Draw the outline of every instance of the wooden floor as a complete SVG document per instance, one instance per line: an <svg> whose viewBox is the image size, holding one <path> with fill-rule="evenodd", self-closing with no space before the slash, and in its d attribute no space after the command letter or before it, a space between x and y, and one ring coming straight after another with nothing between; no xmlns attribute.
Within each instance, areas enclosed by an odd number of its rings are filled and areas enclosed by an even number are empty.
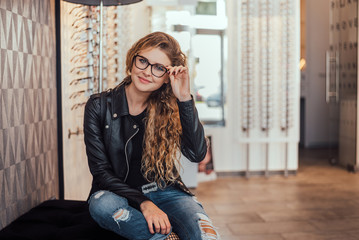
<svg viewBox="0 0 359 240"><path fill-rule="evenodd" d="M346 240L359 239L359 172L354 174L341 167L330 165L328 161L328 152L321 150L305 150L300 153L299 169L296 175L286 178L282 176L260 177L252 177L248 179L241 177L222 177L214 181L200 183L195 192L219 232L223 240L304 240L327 240Z"/></svg>

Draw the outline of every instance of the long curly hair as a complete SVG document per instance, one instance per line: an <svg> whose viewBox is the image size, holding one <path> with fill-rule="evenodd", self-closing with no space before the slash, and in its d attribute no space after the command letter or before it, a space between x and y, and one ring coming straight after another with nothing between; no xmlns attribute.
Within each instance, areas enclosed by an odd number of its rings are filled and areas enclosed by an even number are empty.
<svg viewBox="0 0 359 240"><path fill-rule="evenodd" d="M180 155L180 143L182 131L176 97L173 93L172 88L170 83L162 85L158 90L151 93L147 102L147 114L145 120L144 149L142 155L141 169L145 178L149 181L154 181L162 188L175 182L179 175L177 168L181 166L179 161ZM164 52L170 60L172 66L187 66L187 60L185 54L181 51L179 43L171 36L162 32L152 32L139 40L128 50L126 58L126 70L127 76L122 83L127 85L131 83L131 70L133 65L134 57L141 51L151 48L158 48Z"/></svg>

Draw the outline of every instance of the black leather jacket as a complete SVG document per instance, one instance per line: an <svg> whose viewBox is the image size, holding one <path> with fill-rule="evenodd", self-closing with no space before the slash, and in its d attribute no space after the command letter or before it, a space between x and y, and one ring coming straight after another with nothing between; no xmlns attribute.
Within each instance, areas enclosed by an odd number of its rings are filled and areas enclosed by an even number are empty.
<svg viewBox="0 0 359 240"><path fill-rule="evenodd" d="M106 92L107 107L105 121L101 127L100 98L100 94L95 94L91 96L86 105L84 119L84 134L89 167L93 177L92 187L90 195L99 190L108 190L113 192L128 199L129 203L133 206L139 209L139 205L148 198L140 191L131 187L125 183L129 172L129 163L133 149L131 139L138 131L138 127L129 114L128 105L125 92L125 85L120 85ZM199 162L204 159L207 150L203 127L199 121L196 109L193 100L182 102L177 101L179 109L180 119L182 127L181 151L191 162ZM184 191L189 192L189 191L179 178L175 185Z"/></svg>

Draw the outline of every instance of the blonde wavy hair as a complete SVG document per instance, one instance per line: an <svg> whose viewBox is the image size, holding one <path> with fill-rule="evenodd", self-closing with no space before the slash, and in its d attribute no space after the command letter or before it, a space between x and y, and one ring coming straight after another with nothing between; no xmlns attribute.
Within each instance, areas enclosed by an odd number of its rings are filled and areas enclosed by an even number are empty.
<svg viewBox="0 0 359 240"><path fill-rule="evenodd" d="M141 169L144 175L147 180L156 182L162 188L175 182L179 175L177 168L181 166L179 162L182 130L177 102L170 83L163 85L151 94L148 100L147 111L147 116L145 119L144 149L142 155L142 160ZM136 42L129 50L126 57L126 70L127 76L122 83L127 85L131 83L131 70L133 65L134 57L142 51L151 48L158 48L164 52L170 60L172 66L187 66L187 62L186 57L181 50L178 42L171 36L162 32L155 32L145 36Z"/></svg>

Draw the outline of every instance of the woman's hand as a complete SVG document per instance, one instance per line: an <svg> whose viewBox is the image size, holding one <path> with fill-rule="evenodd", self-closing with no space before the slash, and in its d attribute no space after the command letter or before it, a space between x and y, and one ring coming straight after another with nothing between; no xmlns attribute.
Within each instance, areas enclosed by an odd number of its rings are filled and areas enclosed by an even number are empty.
<svg viewBox="0 0 359 240"><path fill-rule="evenodd" d="M190 90L190 86L188 68L183 66L177 66L173 67L171 66L166 67L169 71L169 75L170 81L174 95L178 98L179 101L186 101L191 100Z"/></svg>
<svg viewBox="0 0 359 240"><path fill-rule="evenodd" d="M170 233L171 227L167 214L166 214L153 203L152 201L147 200L143 202L142 202L140 206L141 211L145 218L148 224L148 227L151 234L158 233L160 233L164 235Z"/></svg>

